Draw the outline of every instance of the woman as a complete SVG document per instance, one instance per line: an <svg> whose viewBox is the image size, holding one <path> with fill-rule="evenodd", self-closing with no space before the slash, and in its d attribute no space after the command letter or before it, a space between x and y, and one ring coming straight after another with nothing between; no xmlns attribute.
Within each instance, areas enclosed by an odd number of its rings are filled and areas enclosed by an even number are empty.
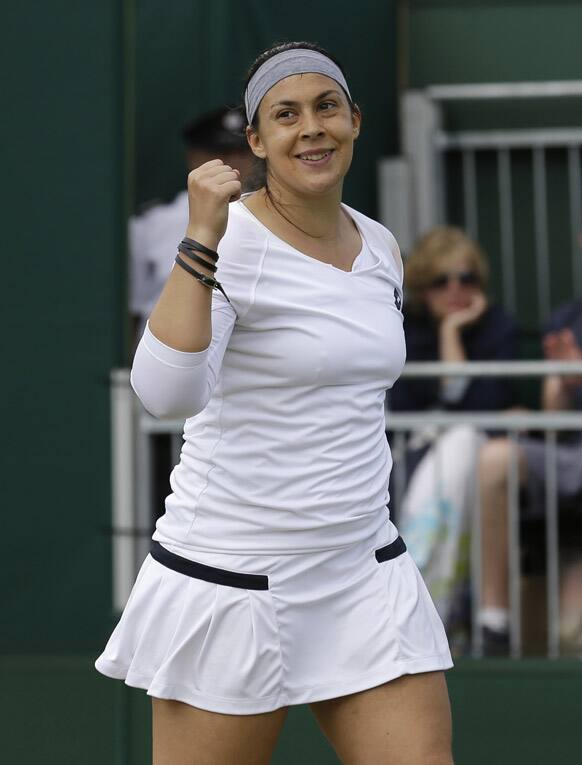
<svg viewBox="0 0 582 765"><path fill-rule="evenodd" d="M475 477L479 449L484 437L470 426L457 426L438 436L432 428L412 434L407 447L407 490L397 508L399 526L451 636L459 640L458 651L465 650L467 623L464 606L468 577L471 509L475 504ZM505 360L515 358L517 349L517 328L499 306L490 303L487 298L488 266L482 249L459 228L440 225L420 238L408 258L406 268L407 308L404 320L408 360L455 362L470 360ZM454 411L505 410L515 403L512 383L506 378L458 378L402 379L390 393L390 408L401 411L440 409Z"/></svg>
<svg viewBox="0 0 582 765"><path fill-rule="evenodd" d="M490 303L487 294L489 268L485 255L480 247L460 229L452 226L438 226L421 237L408 257L406 267L406 307L404 323L408 361L433 361L460 362L468 360L513 359L517 351L517 330L515 324L498 305ZM436 408L461 411L506 409L516 400L511 383L506 377L468 379L450 378L427 380L401 379L391 394L391 406L400 410L422 410Z"/></svg>
<svg viewBox="0 0 582 765"><path fill-rule="evenodd" d="M400 310L401 266L396 241L383 227L340 202L361 120L340 68L325 51L306 43L288 43L264 52L252 66L245 92L249 144L255 156L266 163L267 181L260 190L241 199L238 172L215 159L189 174L190 218L186 238L180 246L182 264L171 273L135 356L132 384L148 410L160 416L187 416L181 461L172 473L165 515L158 521L151 555L146 559L121 620L96 666L104 673L148 690L153 697L154 762L158 765L190 763L268 763L290 704L308 703L343 762L451 763L449 703L442 670L452 666L444 631L420 577L386 511L389 454L384 435L383 394L401 371L405 353ZM208 289L215 274L224 293ZM217 246L221 257L216 271L205 267L214 263Z"/></svg>

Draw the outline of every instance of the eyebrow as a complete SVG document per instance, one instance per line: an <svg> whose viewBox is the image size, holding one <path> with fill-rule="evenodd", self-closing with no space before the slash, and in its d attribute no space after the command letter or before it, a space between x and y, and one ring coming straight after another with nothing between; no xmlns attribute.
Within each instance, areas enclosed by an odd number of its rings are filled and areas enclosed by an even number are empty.
<svg viewBox="0 0 582 765"><path fill-rule="evenodd" d="M298 101L288 100L283 100L275 103L276 104L271 105L270 109L281 106L296 106L300 103ZM332 94L341 95L339 91L333 89L322 92L312 100L316 101L326 97Z"/></svg>

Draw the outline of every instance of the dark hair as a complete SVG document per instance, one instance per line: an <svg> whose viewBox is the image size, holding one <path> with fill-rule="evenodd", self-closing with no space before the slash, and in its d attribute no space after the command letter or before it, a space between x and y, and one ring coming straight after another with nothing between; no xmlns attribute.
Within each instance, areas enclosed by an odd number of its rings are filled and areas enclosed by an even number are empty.
<svg viewBox="0 0 582 765"><path fill-rule="evenodd" d="M247 76L243 90L243 105L244 103L244 95L250 80L258 69L267 61L274 56L283 52L291 50L300 50L304 49L318 52L328 58L337 65L345 77L345 72L340 62L324 48L314 43L304 41L277 43L260 53L250 67ZM249 183L249 188L257 189L263 186L267 187L267 165L264 159L255 157L255 165ZM359 112L359 109L346 92L346 95L351 112ZM250 125L255 131L259 126L258 108Z"/></svg>

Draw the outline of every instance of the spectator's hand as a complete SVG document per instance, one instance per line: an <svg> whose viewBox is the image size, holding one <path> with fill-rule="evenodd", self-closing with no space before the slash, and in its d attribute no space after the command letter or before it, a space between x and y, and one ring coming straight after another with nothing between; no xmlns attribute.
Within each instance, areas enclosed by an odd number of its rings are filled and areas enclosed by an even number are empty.
<svg viewBox="0 0 582 765"><path fill-rule="evenodd" d="M216 248L226 229L228 218L228 203L240 199L241 191L240 173L219 159L209 161L191 171L188 176L189 222L186 235L213 249Z"/></svg>
<svg viewBox="0 0 582 765"><path fill-rule="evenodd" d="M575 361L582 360L582 349L578 344L575 336L571 329L566 328L555 332L548 333L544 338L543 342L544 354L547 359L561 361ZM582 376L566 376L561 378L563 383L568 388L582 385Z"/></svg>
<svg viewBox="0 0 582 765"><path fill-rule="evenodd" d="M442 319L441 326L441 331L454 330L458 330L476 321L485 311L488 305L487 297L481 291L477 291L473 297L468 307L457 310L449 314Z"/></svg>

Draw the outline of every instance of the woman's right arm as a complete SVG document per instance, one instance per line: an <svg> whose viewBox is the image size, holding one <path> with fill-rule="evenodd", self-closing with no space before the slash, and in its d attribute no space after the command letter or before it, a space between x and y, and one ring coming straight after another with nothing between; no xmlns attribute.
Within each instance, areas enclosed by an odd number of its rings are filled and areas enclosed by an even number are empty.
<svg viewBox="0 0 582 765"><path fill-rule="evenodd" d="M161 342L172 348L185 352L200 352L209 346L212 335L210 312L212 300L212 290L197 280L183 269L179 267L173 269L153 310L149 322L151 331ZM229 202L239 198L241 193L241 185L238 172L217 159L208 162L189 173L188 180L189 220L186 236L213 250L217 249L218 244L226 231ZM194 261L189 261L192 266L206 275L212 276L212 272Z"/></svg>
<svg viewBox="0 0 582 765"><path fill-rule="evenodd" d="M212 290L181 268L174 266L151 315L145 332L137 348L131 375L132 386L148 411L159 417L187 417L198 413L206 405L216 378L236 317L234 310L224 299L215 299L215 310L211 313L213 302ZM238 173L220 160L212 160L191 172L188 177L189 219L186 235L214 251L226 230L229 202L240 197L241 187ZM212 277L212 272L195 261L189 261L195 269Z"/></svg>
<svg viewBox="0 0 582 765"><path fill-rule="evenodd" d="M217 296L212 308L212 339L209 347L199 352L183 352L170 347L160 341L147 325L136 352L131 372L131 385L145 408L156 417L185 419L201 412L207 404L211 396L221 368L223 359L236 319L235 311L222 296Z"/></svg>

